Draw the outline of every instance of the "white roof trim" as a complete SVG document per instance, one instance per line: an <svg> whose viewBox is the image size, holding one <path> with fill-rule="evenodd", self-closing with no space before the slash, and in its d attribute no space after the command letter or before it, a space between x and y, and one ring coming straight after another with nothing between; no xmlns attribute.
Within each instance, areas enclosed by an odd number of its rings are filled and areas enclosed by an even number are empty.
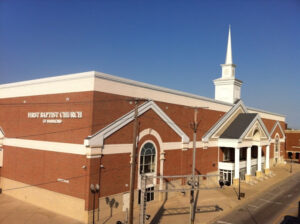
<svg viewBox="0 0 300 224"><path fill-rule="evenodd" d="M129 123L134 120L134 110L132 110L112 123L102 129L93 135L88 137L84 140L84 144L85 146L94 147L103 147L104 143L104 139L108 137L112 134L120 129ZM147 101L138 107L138 116L140 116L146 112L147 111L151 109L164 121L165 121L167 125L171 128L180 136L181 136L183 144L184 143L189 143L190 140L188 136L176 125L174 121L169 118L167 114L163 112L155 102L151 101Z"/></svg>
<svg viewBox="0 0 300 224"><path fill-rule="evenodd" d="M202 137L202 141L204 142L208 142L210 137L222 126L235 111L240 107L247 113L248 111L243 102L241 101L243 100L239 100L238 103L237 103L225 114L223 116L216 124L212 126L206 134Z"/></svg>
<svg viewBox="0 0 300 224"><path fill-rule="evenodd" d="M0 98L6 98L30 96L64 93L68 93L90 91L98 91L102 92L101 88L96 88L95 84L97 80L103 80L145 89L150 91L154 94L163 93L163 95L170 94L173 96L187 97L189 102L185 102L186 100L182 100L180 104L194 107L200 104L207 103L211 104L210 108L213 109L223 111L227 111L229 107L234 104L224 102L209 98L193 94L145 83L123 78L116 76L94 71L85 72L51 77L19 82L4 84L0 84ZM252 110L266 115L266 118L271 117L269 119L285 121L285 116L275 113L253 108L248 107L248 110ZM176 103L176 101L170 100L169 101L167 95L164 102L172 103ZM118 93L106 91L108 93L122 95L122 91L118 91ZM158 96L152 99L153 100L160 101ZM131 91L130 96L135 96ZM194 99L194 102L189 101ZM275 116L278 118L271 118Z"/></svg>
<svg viewBox="0 0 300 224"><path fill-rule="evenodd" d="M5 134L2 128L0 126L0 139L4 138Z"/></svg>
<svg viewBox="0 0 300 224"><path fill-rule="evenodd" d="M271 137L274 132L276 128L276 126L279 126L281 132L283 136L283 138L285 138L285 134L279 122L278 120L274 125L270 133L270 139Z"/></svg>
<svg viewBox="0 0 300 224"><path fill-rule="evenodd" d="M239 139L239 141L243 141L242 140L249 131L252 128L256 121L258 121L265 133L268 139L270 140L270 135L267 129L259 115L258 113L253 120L248 126L246 130L244 132Z"/></svg>

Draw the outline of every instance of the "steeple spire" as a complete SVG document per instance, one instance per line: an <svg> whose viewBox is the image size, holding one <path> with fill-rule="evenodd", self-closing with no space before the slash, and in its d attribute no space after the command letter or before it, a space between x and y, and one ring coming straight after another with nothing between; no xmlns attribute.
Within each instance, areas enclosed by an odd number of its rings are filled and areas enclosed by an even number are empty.
<svg viewBox="0 0 300 224"><path fill-rule="evenodd" d="M227 45L227 49L225 62L226 63L221 65L222 69L222 79L228 79L235 78L235 69L236 65L233 64L232 55L231 38L231 26L229 25L228 41Z"/></svg>
<svg viewBox="0 0 300 224"><path fill-rule="evenodd" d="M233 64L232 55L231 39L231 26L229 25L228 41L227 46L227 50L225 64Z"/></svg>

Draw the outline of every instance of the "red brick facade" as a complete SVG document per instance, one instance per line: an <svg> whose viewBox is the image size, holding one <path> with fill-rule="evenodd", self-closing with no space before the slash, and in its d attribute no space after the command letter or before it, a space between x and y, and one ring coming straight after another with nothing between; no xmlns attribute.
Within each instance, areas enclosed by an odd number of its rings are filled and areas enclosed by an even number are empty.
<svg viewBox="0 0 300 224"><path fill-rule="evenodd" d="M289 159L291 158L300 162L300 130L287 130L285 131L286 139L285 146L286 150L285 155L285 159ZM289 155L290 152L290 157Z"/></svg>
<svg viewBox="0 0 300 224"><path fill-rule="evenodd" d="M5 138L36 140L63 143L83 144L85 138L95 133L113 122L134 108L128 97L93 91L88 92L70 93L0 99L0 125L5 134ZM79 155L66 152L56 152L3 145L4 153L4 159L3 166L0 170L1 177L40 187L56 192L80 198L86 201L86 210L90 210L92 206L92 195L89 189L90 184L100 183L100 197L129 191L130 161L130 153L105 154L98 158L88 158L84 155ZM153 129L158 133L163 143L179 143L183 140L167 123L152 110L149 110L138 118L139 124L139 133L147 129ZM164 175L190 174L192 169L192 149L177 148L179 149L165 150ZM193 133L190 124L194 118L194 108L162 102L156 102L159 107L192 141ZM218 146L205 148L198 148L196 155L196 171L199 175L218 171ZM64 119L62 124L44 124L41 118L32 119L28 118L28 112L42 112L82 111L83 117L79 119ZM203 136L226 112L209 109L198 109L199 128L197 134L197 141L202 141ZM133 121L103 140L105 145L132 144L133 136ZM156 174L160 176L160 161L161 151L159 139L151 135L144 135L138 142L138 155L142 145L148 141L154 142L156 147ZM275 120L263 119L269 133L276 122ZM58 178L69 179L69 184L57 182ZM138 176L139 169L138 165L139 157L137 156L136 172ZM273 158L273 147L271 143L270 157ZM219 160L224 159L220 149L219 154ZM273 133L280 133L279 127ZM285 125L282 121L281 125L284 130ZM138 177L136 179L136 189Z"/></svg>

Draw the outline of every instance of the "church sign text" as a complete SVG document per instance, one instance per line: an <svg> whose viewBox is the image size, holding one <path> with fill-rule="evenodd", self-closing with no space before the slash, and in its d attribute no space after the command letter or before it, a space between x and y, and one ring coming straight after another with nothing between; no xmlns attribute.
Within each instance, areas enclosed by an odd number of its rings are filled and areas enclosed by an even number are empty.
<svg viewBox="0 0 300 224"><path fill-rule="evenodd" d="M40 118L44 119L41 121L44 123L52 123L58 124L63 122L62 118L63 119L80 119L84 116L83 115L82 111L69 111L65 112L28 112L28 118L31 119L36 119Z"/></svg>

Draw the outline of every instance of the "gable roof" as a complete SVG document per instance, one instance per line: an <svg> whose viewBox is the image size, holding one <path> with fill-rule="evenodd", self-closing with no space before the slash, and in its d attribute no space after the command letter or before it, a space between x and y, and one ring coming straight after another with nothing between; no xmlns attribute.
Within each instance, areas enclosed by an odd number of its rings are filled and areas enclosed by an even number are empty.
<svg viewBox="0 0 300 224"><path fill-rule="evenodd" d="M252 122L257 116L258 115L253 113L249 113L247 114L239 114L237 117L229 126L221 135L220 138L235 139L239 139L247 129Z"/></svg>
<svg viewBox="0 0 300 224"><path fill-rule="evenodd" d="M259 114L239 114L226 130L227 134L223 136L218 138L218 146L221 147L249 147L254 144L263 146L264 145L268 145L270 141L270 137L269 133L264 124ZM239 122L242 122L242 127L239 127ZM232 129L233 128L237 128L237 131ZM233 133L227 130L233 130ZM258 130L259 136L256 135Z"/></svg>
<svg viewBox="0 0 300 224"><path fill-rule="evenodd" d="M241 107L244 112L245 113L249 112L248 111L244 104L242 100L239 100L227 113L223 115L221 119L214 125L210 128L208 132L202 137L202 141L207 142L209 141L209 137L210 139L214 133L224 124L225 124L228 119Z"/></svg>
<svg viewBox="0 0 300 224"><path fill-rule="evenodd" d="M91 136L88 136L84 141L84 145L92 147L103 147L104 141L104 139L108 137L112 134L120 129L129 123L134 120L134 115L135 111L131 109L131 111L121 117L105 127L96 133ZM188 136L176 125L174 121L170 119L165 112L160 109L160 107L154 102L152 101L148 101L138 106L138 116L140 116L146 112L147 111L151 109L172 129L180 136L181 136L183 144L184 143L189 143L190 140Z"/></svg>
<svg viewBox="0 0 300 224"><path fill-rule="evenodd" d="M276 129L277 126L279 126L279 128L282 134L283 138L285 138L285 134L278 120L274 125L271 131L270 132L270 137L271 137Z"/></svg>

